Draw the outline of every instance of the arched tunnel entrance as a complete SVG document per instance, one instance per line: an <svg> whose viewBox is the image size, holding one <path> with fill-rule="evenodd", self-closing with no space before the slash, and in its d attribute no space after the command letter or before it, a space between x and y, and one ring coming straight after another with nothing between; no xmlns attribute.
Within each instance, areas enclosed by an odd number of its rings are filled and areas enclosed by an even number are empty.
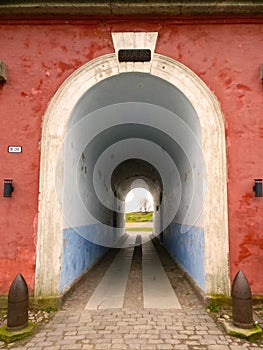
<svg viewBox="0 0 263 350"><path fill-rule="evenodd" d="M158 213L160 206L162 197L163 187L162 180L160 175L156 168L146 161L139 159L129 159L119 164L115 169L112 175L112 182L111 180L112 189L118 199L124 203L125 207L125 212L127 212L126 205L126 199L128 194L132 189L137 188L141 188L149 191L152 197L153 201L153 209L152 207L154 213L153 217L156 221L157 216L156 213ZM113 227L122 227L125 225L125 221L124 210L121 214L115 211L114 214L116 217L116 225ZM156 229L160 232L162 231L160 227L160 219L159 222L159 227ZM143 208L139 208L140 202L137 206L137 210L141 209ZM154 223L155 227L158 224Z"/></svg>
<svg viewBox="0 0 263 350"><path fill-rule="evenodd" d="M210 103L204 100L206 117L201 114L203 106L193 104L189 97L173 84L164 79L152 74L136 72L127 72L102 78L87 90L81 84L86 75L81 70L78 74L82 77L76 85L65 84L59 94L61 101L54 97L54 106L50 105L47 115L47 124L43 126L44 135L57 151L55 161L44 146L41 169L43 173L40 185L43 189L43 198L40 202L40 213L37 270L36 279L36 296L64 294L108 248L130 246L130 241L125 240L125 198L135 180L145 184L154 198L154 236L159 238L168 251L203 293L228 294L229 283L227 266L227 232L216 232L220 223L227 227L226 212L226 196L215 202L215 198L225 194L220 189L225 188L224 149L219 159L213 159L213 153L221 152L224 134L220 124L210 125L211 120L204 121L211 111L211 119L221 112ZM52 251L53 267L48 273L44 271L47 258L45 249ZM212 197L215 169L224 176L216 178L219 185ZM54 173L55 183L52 188L48 181L48 169ZM42 234L44 228L48 221L53 228L52 233ZM54 203L53 210L45 207L44 203ZM64 125L58 126L58 117L64 118ZM211 239L216 240L219 248L215 254L214 243ZM221 135L213 134L213 128L220 130ZM60 204L58 209L54 197L54 191ZM57 124L57 134L52 128L52 123ZM71 104L72 107L62 106L62 102ZM200 93L210 96L200 88ZM79 80L72 77L74 83ZM63 110L68 117L63 116ZM61 239L58 231L62 232ZM218 144L217 150L214 144Z"/></svg>
<svg viewBox="0 0 263 350"><path fill-rule="evenodd" d="M62 257L62 290L75 280L97 256L102 250L97 246L108 247L125 246L123 239L124 231L125 197L134 179L142 179L148 184L155 199L155 211L154 234L158 236L164 231L163 242L170 252L188 272L201 289L205 289L203 209L205 192L206 170L202 155L200 123L195 111L191 104L181 92L170 84L156 77L140 73L124 73L104 80L85 93L75 107L69 120L67 136L65 140L64 179L62 206L65 223L63 234L64 248ZM95 246L97 251L95 255L90 254ZM92 260L87 262L87 255Z"/></svg>

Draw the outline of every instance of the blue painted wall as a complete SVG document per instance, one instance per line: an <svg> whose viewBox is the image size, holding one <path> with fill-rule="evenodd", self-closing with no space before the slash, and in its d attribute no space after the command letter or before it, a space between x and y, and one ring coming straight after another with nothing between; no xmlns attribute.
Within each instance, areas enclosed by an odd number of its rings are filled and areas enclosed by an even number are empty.
<svg viewBox="0 0 263 350"><path fill-rule="evenodd" d="M205 291L205 277L204 254L204 232L203 228L201 228L172 223L166 231L163 237L163 241L164 245L169 252L182 266L189 274L201 289ZM181 233L181 228L186 233Z"/></svg>
<svg viewBox="0 0 263 350"><path fill-rule="evenodd" d="M67 228L69 229L64 229L62 233L63 237L62 260L61 274L60 281L60 291L62 292L92 264L101 256L108 250L108 248L100 245L95 244L85 239L72 228ZM94 225L95 234L96 232L96 225ZM90 229L88 230L92 229L92 225ZM81 229L84 231L84 228Z"/></svg>

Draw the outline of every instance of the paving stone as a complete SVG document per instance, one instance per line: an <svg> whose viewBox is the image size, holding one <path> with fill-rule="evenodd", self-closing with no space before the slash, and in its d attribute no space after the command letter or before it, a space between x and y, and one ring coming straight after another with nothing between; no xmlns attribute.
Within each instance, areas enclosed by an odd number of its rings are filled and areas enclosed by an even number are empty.
<svg viewBox="0 0 263 350"><path fill-rule="evenodd" d="M140 268L141 264L137 261L132 262L133 272L128 280L132 289L132 293L126 293L124 298L132 298L124 303L129 306L122 309L94 310L84 311L87 302L116 254L116 252L111 252L97 265L89 272L83 282L74 292L64 305L63 310L58 311L52 319L35 334L29 338L7 346L3 345L5 349L28 350L72 350L76 349L87 350L101 350L105 349L126 350L159 350L163 349L188 350L256 350L263 349L263 342L257 342L251 343L226 335L221 328L207 313L196 297L187 281L182 276L167 254L160 247L156 249L160 255L160 259L182 307L180 310L143 309L142 303L138 297L134 298L133 293L143 293L140 282L137 289L136 284L140 280L140 276L134 267ZM137 254L134 259L139 259L141 254Z"/></svg>
<svg viewBox="0 0 263 350"><path fill-rule="evenodd" d="M39 342L31 345L29 342L27 345L29 347L34 347L39 346L37 347L51 346L52 344L52 342L50 341L42 341L44 342Z"/></svg>
<svg viewBox="0 0 263 350"><path fill-rule="evenodd" d="M172 345L166 344L159 344L158 346L157 344L157 349L159 350L163 349L168 350L173 348Z"/></svg>
<svg viewBox="0 0 263 350"><path fill-rule="evenodd" d="M147 350L156 350L157 349L156 345L150 344L145 344L144 349Z"/></svg>
<svg viewBox="0 0 263 350"><path fill-rule="evenodd" d="M67 345L63 345L61 348L61 350L70 350L81 349L82 347L82 345L80 344L69 344Z"/></svg>

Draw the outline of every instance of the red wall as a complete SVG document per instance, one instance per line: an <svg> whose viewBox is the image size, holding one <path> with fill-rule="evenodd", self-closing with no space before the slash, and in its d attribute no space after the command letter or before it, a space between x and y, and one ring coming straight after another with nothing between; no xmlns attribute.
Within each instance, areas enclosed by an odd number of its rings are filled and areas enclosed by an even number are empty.
<svg viewBox="0 0 263 350"><path fill-rule="evenodd" d="M39 142L41 138L41 121L48 103L62 82L77 68L96 57L113 52L111 32L118 31L159 31L156 52L169 56L181 62L198 74L219 99L226 121L226 131L228 166L228 189L231 274L233 278L238 269L243 269L251 284L254 294L263 294L263 198L255 198L252 191L253 179L263 177L262 142L263 138L262 95L262 82L259 76L260 66L263 62L263 23L225 23L219 21L209 22L166 20L103 20L98 19L93 21L69 22L0 22L0 60L4 61L8 69L8 81L0 86L0 188L4 178L12 178L15 189L12 198L4 198L0 195L0 294L6 294L12 280L19 271L26 279L32 293L34 286L34 280L37 232L37 217L39 174ZM7 145L23 145L23 154L7 154Z"/></svg>

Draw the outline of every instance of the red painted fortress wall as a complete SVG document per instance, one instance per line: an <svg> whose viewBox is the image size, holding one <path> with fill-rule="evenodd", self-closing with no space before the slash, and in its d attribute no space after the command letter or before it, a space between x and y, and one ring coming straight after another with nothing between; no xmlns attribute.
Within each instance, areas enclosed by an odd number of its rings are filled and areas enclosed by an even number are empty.
<svg viewBox="0 0 263 350"><path fill-rule="evenodd" d="M263 198L255 198L252 191L253 179L263 176L262 142L263 138L262 93L262 83L259 77L259 68L263 60L263 24L208 24L204 23L180 24L173 20L151 21L105 21L99 19L91 22L57 23L18 22L0 23L0 60L4 61L8 69L8 81L0 86L0 188L4 178L12 178L15 190L11 199L0 197L0 294L7 293L10 283L19 271L24 275L32 292L34 288L35 261L36 253L38 199L41 122L49 101L66 78L79 67L96 57L113 52L113 47L110 33L116 31L159 31L156 52L169 56L181 62L198 74L219 99L226 121L226 131L228 166L228 197L229 207L230 257L232 279L238 268L242 268L250 281L254 293L263 295ZM7 154L7 145L23 145L23 154Z"/></svg>

